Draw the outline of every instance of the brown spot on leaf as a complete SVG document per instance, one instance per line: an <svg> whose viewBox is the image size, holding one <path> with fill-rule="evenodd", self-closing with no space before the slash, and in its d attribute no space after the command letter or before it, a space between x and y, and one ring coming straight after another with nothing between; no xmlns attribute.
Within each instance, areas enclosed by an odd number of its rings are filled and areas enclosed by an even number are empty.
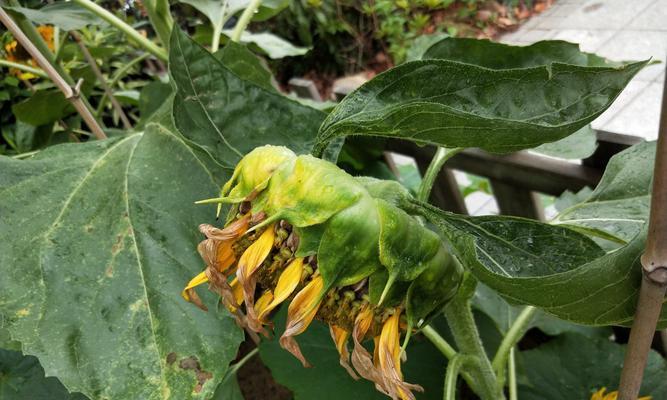
<svg viewBox="0 0 667 400"><path fill-rule="evenodd" d="M174 352L172 352L167 355L166 360L167 364L171 365L176 361L177 357L176 353Z"/></svg>
<svg viewBox="0 0 667 400"><path fill-rule="evenodd" d="M197 393L201 392L202 388L206 381L212 378L212 373L202 370L199 362L195 356L191 356L183 359L179 363L179 367L185 370L193 370L195 373L197 381L194 391Z"/></svg>

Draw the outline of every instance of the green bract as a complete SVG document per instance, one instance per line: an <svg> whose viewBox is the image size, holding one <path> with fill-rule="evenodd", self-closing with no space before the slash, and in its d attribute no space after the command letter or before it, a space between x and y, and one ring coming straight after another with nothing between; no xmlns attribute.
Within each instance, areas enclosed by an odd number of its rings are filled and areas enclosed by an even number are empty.
<svg viewBox="0 0 667 400"><path fill-rule="evenodd" d="M251 199L253 215L263 211L268 217L255 230L281 219L289 222L299 234L301 240L296 251L297 255L317 254L318 268L323 278L325 288L349 286L371 276L374 285L381 281L382 289L379 294L371 289L370 298L375 305L392 306L405 302L409 323L414 326L438 309L456 292L463 271L457 260L448 253L438 235L424 227L413 217L397 206L397 196L408 196L407 192L396 183L366 178L354 178L332 163L307 155L297 156L285 147L275 146L264 146L255 149L243 158L236 167L232 179L224 185L221 198L207 201L236 203ZM232 218L237 211L232 210Z"/></svg>

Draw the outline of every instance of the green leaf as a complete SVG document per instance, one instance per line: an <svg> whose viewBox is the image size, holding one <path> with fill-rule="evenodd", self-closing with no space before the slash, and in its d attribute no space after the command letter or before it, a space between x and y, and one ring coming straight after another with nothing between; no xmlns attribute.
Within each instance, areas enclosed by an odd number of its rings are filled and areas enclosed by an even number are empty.
<svg viewBox="0 0 667 400"><path fill-rule="evenodd" d="M4 316L4 315L0 314L0 349L20 351L21 347L20 343L12 339L10 333L8 329L8 322Z"/></svg>
<svg viewBox="0 0 667 400"><path fill-rule="evenodd" d="M561 319L587 325L627 325L631 323L634 313L641 277L639 257L645 248L645 230L629 243L616 251L605 254L592 240L581 234L566 228L520 218L498 216L466 217L448 213L424 204L417 211L437 226L455 249L464 266L470 269L476 277L512 303L533 305ZM661 322L667 321L667 309L661 317Z"/></svg>
<svg viewBox="0 0 667 400"><path fill-rule="evenodd" d="M10 350L0 349L0 398L10 400L86 400L86 397L78 393L74 393L70 394L64 386L54 377L45 377L44 371L35 357L29 356L25 356L19 352Z"/></svg>
<svg viewBox="0 0 667 400"><path fill-rule="evenodd" d="M575 132L593 120L607 109L631 79L647 62L640 62L618 67L585 67L557 63L524 69L497 70L446 60L432 59L405 63L378 75L345 98L329 115L320 128L316 148L317 153L333 138L349 135L368 135L407 139L420 144L434 144L449 147L478 147L491 152L509 152L532 147L561 139Z"/></svg>
<svg viewBox="0 0 667 400"><path fill-rule="evenodd" d="M437 43L449 37L449 35L445 33L434 33L436 34L425 35L421 35L414 39L411 44L408 48L406 52L406 61L413 61L422 59L427 50ZM437 56L432 58L438 58Z"/></svg>
<svg viewBox="0 0 667 400"><path fill-rule="evenodd" d="M21 7L2 7L21 14L36 24L45 25L54 25L65 31L69 31L80 30L88 26L93 25L99 26L108 24L95 14L87 10L72 2L66 1L61 1L46 5L39 9L33 9Z"/></svg>
<svg viewBox="0 0 667 400"><path fill-rule="evenodd" d="M21 102L12 105L12 111L17 119L28 124L35 126L50 124L74 112L73 106L67 101L62 93L56 89L48 89L35 92L32 96Z"/></svg>
<svg viewBox="0 0 667 400"><path fill-rule="evenodd" d="M171 37L170 71L175 88L174 117L176 125L188 141L195 143L221 165L232 168L240 160L241 156L256 147L266 144L284 145L301 154L310 153L317 128L326 115L322 112L300 104L282 95L259 86L251 80L235 74L206 50L193 41L178 29L174 29Z"/></svg>
<svg viewBox="0 0 667 400"><path fill-rule="evenodd" d="M153 81L142 88L140 93L139 102L139 110L142 122L144 121L148 121L159 108L164 104L166 99L169 99L172 91L172 88L170 84L157 81Z"/></svg>
<svg viewBox="0 0 667 400"><path fill-rule="evenodd" d="M221 183L230 176L230 170L218 168L199 151L190 147L167 126L151 122L143 132L103 141L53 146L24 161L0 157L0 213L5 216L0 222L0 311L8 319L11 336L21 341L25 352L38 357L48 374L57 376L69 390L81 392L93 398L122 399L135 398L160 399L167 394L180 399L210 397L234 356L242 335L229 315L213 312L205 313L183 300L180 295L183 285L201 269L202 263L195 250L200 237L195 227L202 222L214 222L212 208L194 206L193 202L217 191ZM215 296L205 293L205 299L214 311Z"/></svg>
<svg viewBox="0 0 667 400"><path fill-rule="evenodd" d="M262 61L245 46L235 42L229 41L224 47L214 54L217 59L226 67L238 76L242 76L246 80L251 82L269 91L277 91L271 82L273 78L271 72L262 63Z"/></svg>
<svg viewBox="0 0 667 400"><path fill-rule="evenodd" d="M592 394L603 387L607 387L607 393L617 390L626 347L602 338L589 338L575 334L566 334L537 348L520 353L521 364L529 382L519 386L519 398L523 400L537 400L590 399ZM640 393L641 396L651 395L655 400L667 398L667 381L663 378L667 372L667 363L657 352L651 350L649 356Z"/></svg>
<svg viewBox="0 0 667 400"><path fill-rule="evenodd" d="M230 377L226 377L224 381L220 384L213 395L212 400L245 400L239 386L238 380L236 375Z"/></svg>
<svg viewBox="0 0 667 400"><path fill-rule="evenodd" d="M264 341L260 344L260 354L263 361L270 369L275 380L293 391L295 400L345 400L350 399L383 400L387 397L375 390L373 384L363 379L353 380L339 363L339 357L330 335L328 327L318 321L314 321L305 332L296 338L305 357L314 367L306 368L288 352L280 347L277 339ZM402 367L407 382L423 385L425 392L417 395L420 400L442 400L442 380L444 375L446 360L431 344L422 337L413 337L407 349L407 360ZM276 332L282 332L286 315L284 306L274 319L277 326ZM369 350L372 350L372 343L365 343Z"/></svg>
<svg viewBox="0 0 667 400"><path fill-rule="evenodd" d="M649 215L650 192L656 148L656 142L644 142L633 146L612 157L599 184L586 200L570 207L561 212L551 223L560 224L604 231L627 242L637 235L641 230Z"/></svg>
<svg viewBox="0 0 667 400"><path fill-rule="evenodd" d="M423 59L443 59L472 64L492 69L506 69L527 68L541 66L553 63L558 63L594 67L619 67L624 63L611 61L593 54L581 52L578 44L557 40L540 41L527 46L517 46L484 40L468 38L447 38L431 46L424 54Z"/></svg>
<svg viewBox="0 0 667 400"><path fill-rule="evenodd" d="M532 151L553 157L568 159L583 159L588 157L594 153L597 147L597 137L595 132L590 125L586 125L571 135L552 143L546 143L535 148Z"/></svg>
<svg viewBox="0 0 667 400"><path fill-rule="evenodd" d="M263 21L268 19L279 13L290 4L290 0L263 0L253 18L254 21ZM250 4L251 0L228 0L229 13L232 15L244 10Z"/></svg>
<svg viewBox="0 0 667 400"><path fill-rule="evenodd" d="M310 49L310 48L299 47L294 45L286 40L268 32L252 33L245 31L241 34L240 42L258 47L263 52L271 59L280 59L285 57L305 55ZM226 36L231 37L232 31L228 30L222 31Z"/></svg>
<svg viewBox="0 0 667 400"><path fill-rule="evenodd" d="M499 331L504 334L508 331L516 319L524 308L523 306L519 306L511 305L498 294L486 285L479 283L472 301L474 307L482 312L492 319ZM592 327L576 324L558 319L547 314L538 310L529 324L529 328L536 327L545 333L554 336L567 332L573 332L592 337L608 337L613 333L610 328L604 327Z"/></svg>
<svg viewBox="0 0 667 400"><path fill-rule="evenodd" d="M221 28L228 19L235 14L243 10L250 4L250 0L180 0L180 2L188 4L195 8L207 17L213 26L218 26ZM266 0L261 2L260 6L252 20L259 21L265 20L277 14L289 5L289 0Z"/></svg>

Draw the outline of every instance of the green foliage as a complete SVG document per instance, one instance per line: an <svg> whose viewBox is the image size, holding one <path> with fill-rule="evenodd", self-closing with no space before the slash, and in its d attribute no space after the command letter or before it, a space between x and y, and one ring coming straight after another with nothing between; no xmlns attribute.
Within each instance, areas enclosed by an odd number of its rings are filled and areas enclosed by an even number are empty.
<svg viewBox="0 0 667 400"><path fill-rule="evenodd" d="M35 357L22 355L19 351L13 351L0 348L0 398L4 399L19 400L84 400L88 398L78 393L70 394L55 377L44 377L44 371Z"/></svg>
<svg viewBox="0 0 667 400"><path fill-rule="evenodd" d="M612 103L628 82L646 63L640 62L616 68L588 67L554 63L538 67L494 71L482 67L445 60L433 59L406 63L380 74L346 97L329 115L320 128L316 150L320 149L334 138L349 135L367 135L409 139L421 144L435 144L448 147L477 147L494 152L510 152L561 139L573 133L597 117Z"/></svg>
<svg viewBox="0 0 667 400"><path fill-rule="evenodd" d="M533 350L521 352L520 357L522 367L528 381L519 386L519 398L529 400L589 399L594 392L602 388L607 388L607 393L617 390L620 377L620 367L623 363L625 346L614 343L605 338L589 338L576 334L566 334ZM662 378L667 371L667 362L652 349L649 354L644 380L640 392L641 397L651 395L653 399L661 399L667 397L667 383Z"/></svg>

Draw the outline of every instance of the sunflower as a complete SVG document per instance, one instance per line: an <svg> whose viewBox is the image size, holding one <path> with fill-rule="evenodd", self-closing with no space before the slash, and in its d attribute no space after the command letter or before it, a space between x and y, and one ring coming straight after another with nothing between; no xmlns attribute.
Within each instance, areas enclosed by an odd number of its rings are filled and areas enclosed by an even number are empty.
<svg viewBox="0 0 667 400"><path fill-rule="evenodd" d="M618 395L618 391L614 391L607 393L606 392L607 388L603 387L592 395L590 400L617 400ZM636 399L639 400L652 400L652 396L646 396Z"/></svg>
<svg viewBox="0 0 667 400"><path fill-rule="evenodd" d="M9 43L5 45L6 59L13 62L24 64L39 68L36 60L31 57L27 50L25 50L15 39ZM54 40L54 30L53 26L43 25L37 27L37 30L44 40L51 51L54 51L55 47ZM36 78L36 75L13 68L11 68L9 72L22 80L27 80Z"/></svg>
<svg viewBox="0 0 667 400"><path fill-rule="evenodd" d="M234 316L238 324L254 335L268 335L272 327L271 314L281 304L289 301L286 327L279 340L281 346L295 356L306 367L310 366L295 338L306 330L315 318L327 323L342 365L355 380L360 376L375 383L377 389L394 399L414 399L413 391L422 391L421 387L404 381L401 369L402 352L401 334L409 335L442 307L458 288L462 272L459 263L447 252L440 238L398 207L395 196L385 195L401 190L387 182L353 178L331 163L309 156L297 156L284 147L266 146L254 150L241 160L219 198L205 200L200 203L233 203L224 228L201 224L200 230L206 238L197 247L207 268L188 283L182 293L183 298L206 310L194 287L205 283L220 296L221 301ZM374 343L373 356L362 344L370 338ZM348 347L351 338L352 352Z"/></svg>

